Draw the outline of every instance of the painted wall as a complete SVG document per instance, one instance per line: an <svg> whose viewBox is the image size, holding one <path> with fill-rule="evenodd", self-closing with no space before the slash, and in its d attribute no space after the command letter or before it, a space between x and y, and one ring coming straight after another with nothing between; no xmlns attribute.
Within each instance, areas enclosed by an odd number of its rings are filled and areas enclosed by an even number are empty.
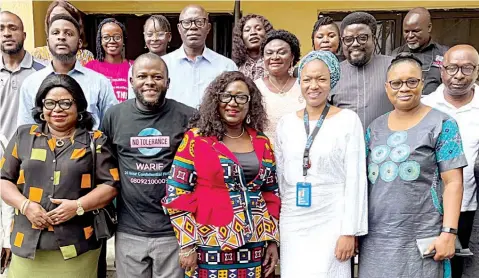
<svg viewBox="0 0 479 278"><path fill-rule="evenodd" d="M9 11L18 15L22 19L24 26L24 30L27 34L26 40L24 43L24 48L29 51L33 49L35 42L34 21L32 16L33 12L33 8L32 1L22 0L0 0L0 10Z"/></svg>
<svg viewBox="0 0 479 278"><path fill-rule="evenodd" d="M261 1L241 0L241 9L244 15L251 13L261 14L269 19L276 28L286 29L297 35L302 45L301 49L303 54L311 49L311 29L317 17L318 12L323 11L386 10L407 10L419 6L435 9L479 8L479 1ZM74 5L85 13L118 13L139 14L162 13L179 13L184 6L194 2L201 5L210 13L221 12L233 13L234 1L228 1L71 1ZM41 1L33 1L33 15L35 38L35 46L45 45L44 18L49 2Z"/></svg>

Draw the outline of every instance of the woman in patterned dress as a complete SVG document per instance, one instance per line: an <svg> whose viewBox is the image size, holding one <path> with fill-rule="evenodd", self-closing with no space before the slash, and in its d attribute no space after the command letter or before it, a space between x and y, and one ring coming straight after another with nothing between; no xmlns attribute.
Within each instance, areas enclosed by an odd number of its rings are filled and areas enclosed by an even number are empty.
<svg viewBox="0 0 479 278"><path fill-rule="evenodd" d="M254 80L264 77L265 66L263 57L261 53L261 46L264 41L267 34L274 29L269 21L261 15L249 14L239 20L238 24L235 24L235 27L233 31L233 40L232 59L236 64L241 72L246 76Z"/></svg>
<svg viewBox="0 0 479 278"><path fill-rule="evenodd" d="M454 256L456 235L463 191L462 170L467 164L457 123L448 115L421 103L421 94L424 84L422 77L421 62L411 54L400 54L392 62L388 70L385 87L389 98L395 109L373 121L366 131L366 141L369 188L369 231L360 244L359 277L376 278L392 277L399 278L435 278L450 277L450 258ZM415 240L437 236L426 253L435 251L432 257L422 259Z"/></svg>
<svg viewBox="0 0 479 278"><path fill-rule="evenodd" d="M280 204L274 157L269 139L262 132L267 122L265 110L262 104L261 94L250 78L244 76L240 71L222 73L208 87L198 113L192 120L190 124L191 129L187 132L176 154L168 181L167 194L163 202L169 213L180 247L180 265L186 269L187 277L206 278L219 277L245 277L260 278L273 272L278 259L277 243L279 239L278 223Z"/></svg>

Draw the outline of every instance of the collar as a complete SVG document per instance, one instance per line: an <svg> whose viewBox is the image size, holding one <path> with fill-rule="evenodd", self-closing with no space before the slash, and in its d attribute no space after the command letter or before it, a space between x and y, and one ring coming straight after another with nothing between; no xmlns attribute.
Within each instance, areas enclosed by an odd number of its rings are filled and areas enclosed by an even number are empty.
<svg viewBox="0 0 479 278"><path fill-rule="evenodd" d="M76 128L74 135L70 138L73 144L74 141L78 142L84 145L88 145L89 143L89 139L90 135L88 131L86 129L82 128ZM51 139L52 137L47 124L43 123L44 124L38 125L36 124L32 125L30 130L30 134L38 136L43 136L49 138L47 139Z"/></svg>
<svg viewBox="0 0 479 278"><path fill-rule="evenodd" d="M86 68L82 66L80 62L77 59L75 63L75 64L72 70L71 70L67 73L69 74L75 71L79 72L83 74L86 74ZM50 62L49 62L46 68L48 68L51 73L56 73L53 67L52 61Z"/></svg>
<svg viewBox="0 0 479 278"><path fill-rule="evenodd" d="M28 51L25 51L25 54L19 66L21 68L28 69L32 68L33 64L33 59L31 55L30 55ZM3 56L1 60L0 58L0 70L7 70L5 67L3 60Z"/></svg>
<svg viewBox="0 0 479 278"><path fill-rule="evenodd" d="M202 54L196 57L196 58L201 57L205 59L211 63L214 58L214 54L212 50L205 46ZM177 50L177 54L176 57L180 60L187 59L185 60L190 60L186 55L184 48L184 47L183 43L180 48Z"/></svg>
<svg viewBox="0 0 479 278"><path fill-rule="evenodd" d="M448 106L452 105L448 102L447 102L444 96L445 85L443 84L442 84L436 89L437 90L429 95L437 100L437 103L440 103ZM479 86L476 84L473 85L474 90L474 94L473 98L469 104L470 106L475 108L479 108Z"/></svg>

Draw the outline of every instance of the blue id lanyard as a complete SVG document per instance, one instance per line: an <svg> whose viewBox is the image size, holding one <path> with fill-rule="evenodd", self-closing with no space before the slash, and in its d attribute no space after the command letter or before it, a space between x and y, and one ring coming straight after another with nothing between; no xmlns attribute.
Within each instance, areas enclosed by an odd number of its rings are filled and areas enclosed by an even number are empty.
<svg viewBox="0 0 479 278"><path fill-rule="evenodd" d="M306 109L304 111L304 117L303 117L306 134L308 138L306 144L303 156L303 176L306 180L307 170L311 167L311 163L309 155L312 145L323 123L326 116L329 111L330 105L327 103L311 135L309 135L310 130L309 123L309 115ZM300 207L311 207L311 183L304 181L306 182L297 182L296 199L296 205Z"/></svg>

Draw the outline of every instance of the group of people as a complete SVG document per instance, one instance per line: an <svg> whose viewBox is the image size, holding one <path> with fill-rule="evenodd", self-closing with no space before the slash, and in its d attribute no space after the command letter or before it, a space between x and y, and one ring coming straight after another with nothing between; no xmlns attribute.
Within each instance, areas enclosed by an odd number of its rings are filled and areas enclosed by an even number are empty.
<svg viewBox="0 0 479 278"><path fill-rule="evenodd" d="M93 212L116 200L118 223L115 239L115 264L118 277L270 277L279 264L282 278L311 277L352 277L352 259L359 254L359 277L370 278L396 277L405 278L477 277L479 273L479 222L477 186L479 182L479 87L475 83L479 75L479 53L470 45L458 45L449 49L434 42L430 35L432 26L429 12L423 8L412 9L403 22L405 45L394 51L395 57L375 54L376 18L365 12L353 12L344 18L339 27L331 18L320 16L312 29L312 51L302 57L298 37L285 30L277 30L261 15L246 15L234 26L232 60L206 47L205 42L211 27L207 13L200 5L187 5L180 14L178 28L183 43L180 48L167 54L172 26L162 15L152 15L144 24L145 47L150 51L129 62L123 55L127 29L112 17L101 22L96 39L96 58L83 48L84 32L79 11L67 1L53 1L45 18L47 45L29 54L22 46L26 36L21 18L9 11L0 11L0 39L2 58L0 65L1 135L2 258L2 270L9 265L8 277L106 277L105 242L95 237ZM474 254L464 259L455 256L457 240ZM432 238L426 250L419 250L418 240Z"/></svg>

